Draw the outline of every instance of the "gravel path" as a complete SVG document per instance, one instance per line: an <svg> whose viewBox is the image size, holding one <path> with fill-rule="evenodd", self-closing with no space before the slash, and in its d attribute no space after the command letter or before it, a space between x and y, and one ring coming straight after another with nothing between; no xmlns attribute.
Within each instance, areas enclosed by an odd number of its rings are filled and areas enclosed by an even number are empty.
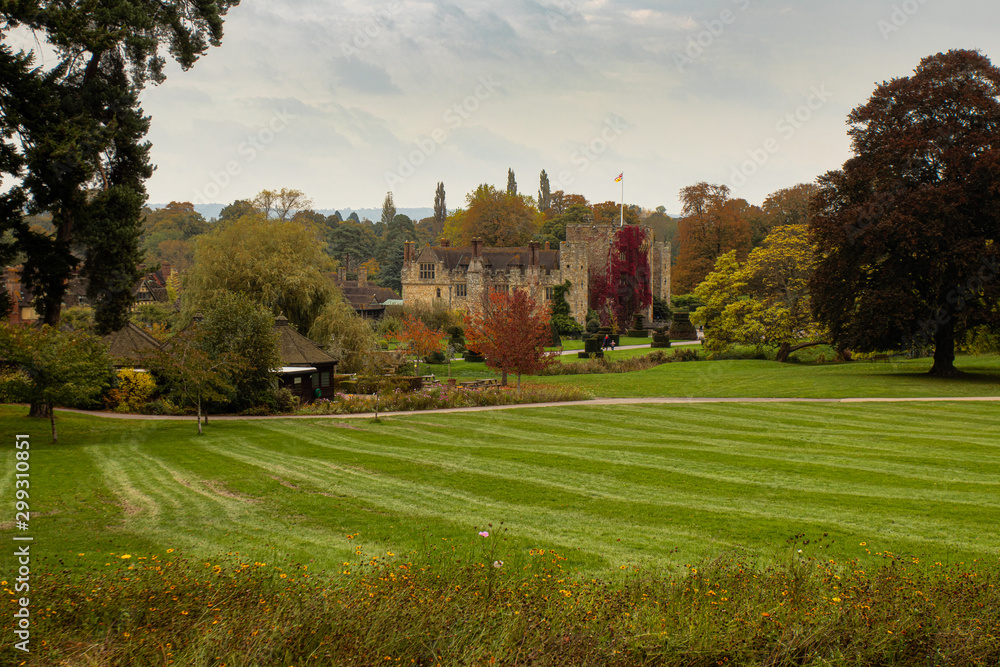
<svg viewBox="0 0 1000 667"><path fill-rule="evenodd" d="M933 397L911 398L698 398L672 397L624 398L600 398L591 400L457 408L412 411L380 412L379 417L403 416L421 414L437 414L537 408L607 405L730 403L910 403L943 402L1000 402L1000 396L988 397ZM369 419L374 417L374 412L342 415L215 416L211 416L211 421L220 421L284 419ZM108 418L144 420L194 421L194 416L140 415L58 408L58 411Z"/></svg>

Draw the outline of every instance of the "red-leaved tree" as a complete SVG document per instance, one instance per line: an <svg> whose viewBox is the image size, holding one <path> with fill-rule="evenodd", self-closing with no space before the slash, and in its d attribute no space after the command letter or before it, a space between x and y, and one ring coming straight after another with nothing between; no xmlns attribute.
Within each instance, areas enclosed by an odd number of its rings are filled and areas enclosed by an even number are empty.
<svg viewBox="0 0 1000 667"><path fill-rule="evenodd" d="M549 315L546 309L538 307L535 301L524 291L515 289L513 294L493 291L484 298L481 308L470 316L466 315L466 335L468 347L477 351L483 356L487 367L502 372L502 384L506 386L508 373L516 373L518 390L521 385L521 375L535 373L556 362L558 352L546 352L545 347L551 338Z"/></svg>
<svg viewBox="0 0 1000 667"><path fill-rule="evenodd" d="M403 327L395 336L404 348L415 358L416 366L416 373L419 374L419 363L421 358L440 350L442 334L438 331L432 330L419 318L408 313L403 319Z"/></svg>

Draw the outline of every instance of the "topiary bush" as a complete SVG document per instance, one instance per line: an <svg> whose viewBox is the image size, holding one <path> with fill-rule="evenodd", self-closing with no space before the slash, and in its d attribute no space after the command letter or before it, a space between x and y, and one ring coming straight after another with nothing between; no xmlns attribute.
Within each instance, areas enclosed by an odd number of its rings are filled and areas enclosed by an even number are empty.
<svg viewBox="0 0 1000 667"><path fill-rule="evenodd" d="M671 326L669 332L670 338L676 340L698 340L697 330L694 325L690 320L690 314L686 312L675 312L672 316Z"/></svg>

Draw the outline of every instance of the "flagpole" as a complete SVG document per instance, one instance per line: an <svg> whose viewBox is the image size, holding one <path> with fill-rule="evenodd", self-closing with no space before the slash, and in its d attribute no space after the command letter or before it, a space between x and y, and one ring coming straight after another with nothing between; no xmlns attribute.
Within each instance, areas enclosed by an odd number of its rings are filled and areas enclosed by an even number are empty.
<svg viewBox="0 0 1000 667"><path fill-rule="evenodd" d="M624 201L624 181L623 174L622 172L621 185L621 211L620 226L623 227L624 225L624 217L623 213Z"/></svg>

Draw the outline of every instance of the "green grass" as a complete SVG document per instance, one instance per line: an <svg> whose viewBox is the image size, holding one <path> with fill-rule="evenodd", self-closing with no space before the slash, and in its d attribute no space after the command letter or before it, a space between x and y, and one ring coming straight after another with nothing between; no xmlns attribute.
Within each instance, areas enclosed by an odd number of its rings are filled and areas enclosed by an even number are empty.
<svg viewBox="0 0 1000 667"><path fill-rule="evenodd" d="M955 365L968 375L950 380L927 376L932 359L907 360L892 362L855 362L844 364L782 364L771 361L737 360L673 363L634 373L623 374L527 378L552 384L570 382L601 397L656 397L660 396L695 397L857 398L880 397L888 398L996 396L1000 395L1000 356L960 356Z"/></svg>
<svg viewBox="0 0 1000 667"><path fill-rule="evenodd" d="M998 558L995 527L1000 519L1000 404L936 403L931 404L815 404L596 406L392 418L381 421L287 420L212 423L200 438L191 422L110 420L60 413L61 443L48 445L47 424L21 417L24 407L0 407L2 432L32 434L31 489L33 549L71 569L99 568L115 554L162 555L171 547L204 559L234 551L265 562L293 561L328 570L355 559L357 546L368 556L424 549L429 545L467 545L484 528L504 537L503 554L515 561L532 549L554 549L568 558L568 567L604 577L629 564L668 566L689 564L733 550L766 562L787 550L786 539L804 532L807 553L871 560L880 552L908 553L941 562ZM13 498L14 438L3 444L0 496ZM9 550L0 562L12 568Z"/></svg>

